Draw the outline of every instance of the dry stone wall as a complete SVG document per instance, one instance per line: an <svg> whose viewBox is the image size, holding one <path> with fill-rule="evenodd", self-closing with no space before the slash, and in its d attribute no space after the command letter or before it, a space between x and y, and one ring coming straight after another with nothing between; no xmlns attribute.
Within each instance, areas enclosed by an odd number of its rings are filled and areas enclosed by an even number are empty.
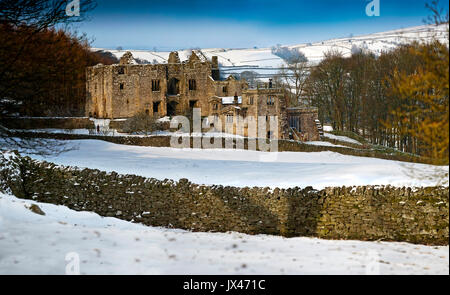
<svg viewBox="0 0 450 295"><path fill-rule="evenodd" d="M277 189L261 188L243 188L220 186L206 186L194 184L185 179L179 181L151 179L133 175L120 175L116 173L108 173L97 170L60 167L50 163L36 161L26 157L16 157L0 158L0 190L8 190L18 197L67 206L75 210L92 211L104 216L114 217L153 226L173 227L195 231L206 231L219 232L234 231L251 234L267 234L282 235L287 237L306 236L330 239L346 239L400 241L425 244L448 245L449 229L449 193L446 187L430 187L414 189L385 186L339 187L315 190L311 187L303 188Z"/></svg>
<svg viewBox="0 0 450 295"><path fill-rule="evenodd" d="M13 129L43 129L47 128L66 129L94 129L95 127L93 121L86 117L62 118L50 118L52 117L44 118L36 118L8 117L2 119L1 123L8 128Z"/></svg>

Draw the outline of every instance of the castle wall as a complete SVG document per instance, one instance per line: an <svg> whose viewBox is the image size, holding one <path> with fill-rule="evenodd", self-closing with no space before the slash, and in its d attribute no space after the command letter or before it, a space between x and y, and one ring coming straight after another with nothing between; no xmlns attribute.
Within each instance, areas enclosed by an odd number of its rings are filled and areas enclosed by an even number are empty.
<svg viewBox="0 0 450 295"><path fill-rule="evenodd" d="M176 52L170 54L168 64L146 65L131 64L133 60L131 53L126 53L118 65L99 65L87 69L87 100L86 115L101 118L128 118L140 112L145 112L151 115L156 113L161 117L166 116L183 115L192 112L192 108L200 108L202 117L217 115L222 122L223 128L227 123L226 116L230 115L255 118L257 127L259 116L269 117L275 115L278 119L278 138L288 138L288 121L285 96L281 89L268 87L255 89L248 89L247 83L243 80L237 80L231 76L223 81L217 81L213 79L213 70L217 65L199 57L193 52L188 61L181 63ZM315 140L318 135L314 121L317 117L317 113L302 113L302 124L309 140ZM242 102L236 104L231 108L229 104L222 104L222 97L233 97L236 95L242 98ZM265 135L269 130L270 119L265 120L267 124ZM248 137L248 123L243 134ZM268 104L268 96L272 99ZM235 122L233 131L237 129Z"/></svg>
<svg viewBox="0 0 450 295"><path fill-rule="evenodd" d="M288 108L287 111L288 120L298 120L299 128L298 132L297 132L302 139L308 141L316 141L320 140L320 136L315 121L318 120L318 112L317 108L305 107L299 107L295 108Z"/></svg>
<svg viewBox="0 0 450 295"><path fill-rule="evenodd" d="M108 111L110 115L112 112L112 107L111 100L113 95L111 86L113 81L112 70L110 67L101 66L89 67L86 72L87 78L87 101L86 114L87 116L104 117L108 117Z"/></svg>
<svg viewBox="0 0 450 295"><path fill-rule="evenodd" d="M127 65L123 66L114 66L113 85L112 89L113 93L112 105L114 106L112 114L112 118L125 118L130 117L139 112L144 111L150 114L157 113L161 116L165 116L166 108L164 104L166 88L165 77L165 68L160 65L149 67L145 65ZM159 81L159 91L152 91L152 83L153 79ZM154 108L154 102L159 102L158 109ZM123 71L124 74L118 74Z"/></svg>

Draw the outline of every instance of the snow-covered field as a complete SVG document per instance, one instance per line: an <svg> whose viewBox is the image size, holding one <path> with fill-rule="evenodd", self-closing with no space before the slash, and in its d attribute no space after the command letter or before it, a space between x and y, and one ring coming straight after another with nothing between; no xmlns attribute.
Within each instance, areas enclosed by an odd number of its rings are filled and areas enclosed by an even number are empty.
<svg viewBox="0 0 450 295"><path fill-rule="evenodd" d="M104 218L92 212L77 212L64 207L18 199L12 196L0 194L0 274L74 274L78 273L83 274L182 274L186 275L205 274L337 274L437 274L449 275L449 247L436 247L401 243L323 240L314 238L287 238L265 235L252 236L238 233L196 233L180 230L151 227L131 223L113 218ZM44 211L45 216L34 213L28 209L31 204L36 204Z"/></svg>
<svg viewBox="0 0 450 295"><path fill-rule="evenodd" d="M170 136L174 135L178 136L195 136L223 138L243 138L242 136L231 134L218 132L196 133L186 133L163 131L155 131L150 134L141 134L137 135L118 132L117 130L113 129L109 129L98 133L94 130L84 129L62 129L49 128L45 129L17 129L14 131L23 132L41 133L58 134L88 135L105 136L113 136L136 137ZM349 148L346 146L333 144L329 142L323 141L312 141L303 143L306 144L320 146L336 147ZM342 136L335 136L331 134L327 134L326 137L333 138L342 141L352 143L361 144L358 142L350 138Z"/></svg>
<svg viewBox="0 0 450 295"><path fill-rule="evenodd" d="M359 145L363 145L360 142L354 139L344 136L338 136L330 133L324 132L324 137L335 140L340 141L341 141L349 143Z"/></svg>
<svg viewBox="0 0 450 295"><path fill-rule="evenodd" d="M84 167L99 169L105 171L115 171L122 174L133 174L160 179L169 179L178 180L184 177L195 183L211 185L215 184L236 186L289 187L297 186L301 187L312 186L317 189L329 186L376 185L411 186L432 186L437 184L438 180L437 174L448 173L448 166L435 166L409 163L364 157L348 156L333 152L316 152L312 153L298 152L287 152L271 153L243 150L221 149L182 149L132 146L115 144L98 140L77 140L68 142L68 147L75 148L70 151L53 157L31 156L61 165Z"/></svg>
<svg viewBox="0 0 450 295"><path fill-rule="evenodd" d="M335 147L348 148L347 146L339 145L324 141L311 141L307 142L304 142L304 144L306 144L320 146Z"/></svg>

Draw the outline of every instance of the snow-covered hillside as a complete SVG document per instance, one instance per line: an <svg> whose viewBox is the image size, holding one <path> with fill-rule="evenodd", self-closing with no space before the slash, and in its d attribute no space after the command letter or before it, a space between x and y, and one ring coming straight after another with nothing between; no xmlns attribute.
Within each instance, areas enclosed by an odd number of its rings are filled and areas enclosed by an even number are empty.
<svg viewBox="0 0 450 295"><path fill-rule="evenodd" d="M447 274L449 270L449 246L437 247L400 243L322 240L314 238L285 238L277 236L261 235L253 236L237 233L195 233L181 230L149 227L112 218L104 218L92 212L77 212L64 207L18 199L12 196L0 194L0 275L9 274L174 274L190 275L203 274L239 275L270 274ZM46 215L39 215L27 209L33 204L37 205Z"/></svg>
<svg viewBox="0 0 450 295"><path fill-rule="evenodd" d="M383 51L389 50L394 48L401 44L405 44L414 41L429 41L435 36L442 42L448 43L446 32L448 28L444 25L438 26L429 25L408 28L366 35L351 37L334 39L318 42L286 46L290 48L297 48L305 54L309 61L313 64L320 62L323 58L325 53L331 50L335 50L339 51L346 56L350 56L354 46L379 54ZM200 50L208 58L214 56L218 56L219 63L223 66L222 71L225 73L237 73L248 70L256 71L261 74L274 74L284 62L281 58L273 54L271 48L249 49L236 49L210 48ZM153 63L166 63L170 52L159 52L127 49L125 50L105 50L112 53L119 59L127 50L131 51L134 57ZM190 54L191 49L178 51L181 61L186 60Z"/></svg>
<svg viewBox="0 0 450 295"><path fill-rule="evenodd" d="M444 173L448 173L448 166L437 166L417 164L363 157L350 156L332 152L284 152L276 153L226 149L184 149L149 147L121 145L99 140L78 140L69 142L67 147L74 147L75 149L54 157L35 157L62 165L71 166L86 167L110 172L115 171L121 174L132 174L161 179L169 179L178 180L182 178L186 178L195 183L200 184L217 185L275 187L301 187L312 186L317 189L329 186L376 185L415 186L435 186L439 180L449 180L438 178Z"/></svg>

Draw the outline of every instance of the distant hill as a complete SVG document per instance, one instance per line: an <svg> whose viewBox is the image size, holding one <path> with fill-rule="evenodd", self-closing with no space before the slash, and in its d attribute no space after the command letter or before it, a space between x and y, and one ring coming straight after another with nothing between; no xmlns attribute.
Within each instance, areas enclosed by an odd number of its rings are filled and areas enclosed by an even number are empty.
<svg viewBox="0 0 450 295"><path fill-rule="evenodd" d="M376 54L392 49L402 44L406 44L415 41L423 42L429 41L435 36L442 42L449 43L446 33L448 26L444 25L438 26L432 25L419 26L359 36L332 39L320 42L308 43L293 45L285 45L281 46L291 49L296 48L305 54L308 59L312 64L316 64L322 60L326 52L332 50L336 50L341 52L345 56L351 55L352 50L359 49L367 50ZM201 51L208 59L215 55L218 56L219 62L222 67L222 71L226 73L239 73L243 71L252 70L263 75L268 75L275 74L280 66L286 62L278 56L273 54L272 48L231 49L219 48L200 49ZM121 50L113 50L97 48L93 50L101 50L111 53L119 59L127 51L131 51L134 57L141 63L166 63L170 52L163 52L127 49ZM178 51L181 61L186 60L190 54L191 49Z"/></svg>

